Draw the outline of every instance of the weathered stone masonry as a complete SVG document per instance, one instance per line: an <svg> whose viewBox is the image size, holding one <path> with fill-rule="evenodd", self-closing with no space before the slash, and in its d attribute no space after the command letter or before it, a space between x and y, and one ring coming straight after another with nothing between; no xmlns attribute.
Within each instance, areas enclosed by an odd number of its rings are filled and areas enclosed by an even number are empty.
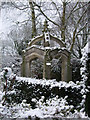
<svg viewBox="0 0 90 120"><path fill-rule="evenodd" d="M68 66L69 68L68 64L68 60L70 52L67 50L65 45L64 42L63 42L59 39L56 37L52 36L48 30L47 26L44 30L43 34L35 38L33 38L29 44L28 48L26 48L26 50L24 52L23 56L23 60L22 64L21 71L22 76L26 77L30 77L31 75L30 71L31 67L31 61L36 58L42 59L43 61L43 79L51 79L51 61L53 58L57 58L58 60L60 57L62 65L61 66L61 80L64 81L69 81L70 79L71 81L70 77L69 80L68 80L68 68L69 70ZM51 42L49 41L54 41L60 45L60 47L51 47L50 44ZM41 41L42 41L42 46L40 46L34 45L38 42Z"/></svg>

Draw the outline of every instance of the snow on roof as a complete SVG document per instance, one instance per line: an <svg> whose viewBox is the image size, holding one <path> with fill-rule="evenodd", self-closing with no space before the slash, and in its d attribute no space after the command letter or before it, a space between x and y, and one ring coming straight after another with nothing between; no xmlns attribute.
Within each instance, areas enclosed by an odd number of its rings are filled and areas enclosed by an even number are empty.
<svg viewBox="0 0 90 120"><path fill-rule="evenodd" d="M68 48L62 47L58 46L60 47L56 46L52 47L46 47L37 45L33 45L29 47L28 47L24 50L22 51L25 52L31 48L34 48L35 47L39 49L46 50L46 49L55 50L56 49L65 50L69 52L71 52L66 49Z"/></svg>
<svg viewBox="0 0 90 120"><path fill-rule="evenodd" d="M43 34L36 36L30 40L31 41L27 44L30 45L30 43L36 39L41 38L39 37L43 37Z"/></svg>
<svg viewBox="0 0 90 120"><path fill-rule="evenodd" d="M42 46L37 45L33 45L25 49L26 51L30 49L35 47L36 48L44 50L45 48Z"/></svg>

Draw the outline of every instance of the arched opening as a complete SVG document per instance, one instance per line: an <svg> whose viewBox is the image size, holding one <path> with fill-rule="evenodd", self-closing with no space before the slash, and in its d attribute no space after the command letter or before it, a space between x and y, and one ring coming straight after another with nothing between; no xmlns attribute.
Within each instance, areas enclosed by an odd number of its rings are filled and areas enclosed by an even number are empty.
<svg viewBox="0 0 90 120"><path fill-rule="evenodd" d="M30 74L32 75L29 75L33 78L42 79L43 77L43 60L38 58L38 57L35 58L30 61Z"/></svg>

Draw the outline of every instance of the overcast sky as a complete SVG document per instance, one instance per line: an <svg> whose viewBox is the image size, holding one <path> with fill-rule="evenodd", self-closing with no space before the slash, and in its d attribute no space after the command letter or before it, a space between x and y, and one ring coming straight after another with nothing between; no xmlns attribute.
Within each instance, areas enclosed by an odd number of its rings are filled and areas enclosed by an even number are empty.
<svg viewBox="0 0 90 120"><path fill-rule="evenodd" d="M0 0L2 2L8 2L12 1L13 2L17 1L21 1L25 2L27 0ZM30 0L28 1L35 1L42 2L40 1L44 2L48 2L50 1L52 0ZM78 0L65 0L67 1L73 2L77 2ZM54 1L58 2L65 1L63 0L53 0L51 1L53 1L56 2ZM89 2L89 0L79 0L81 2Z"/></svg>

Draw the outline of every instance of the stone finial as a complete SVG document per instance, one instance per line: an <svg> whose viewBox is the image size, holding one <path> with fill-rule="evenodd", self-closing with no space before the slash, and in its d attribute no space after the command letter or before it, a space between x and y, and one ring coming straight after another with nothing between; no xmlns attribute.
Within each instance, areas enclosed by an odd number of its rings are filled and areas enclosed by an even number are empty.
<svg viewBox="0 0 90 120"><path fill-rule="evenodd" d="M50 30L48 28L49 24L48 26L48 21L46 19L44 22L44 28L43 32L46 32Z"/></svg>
<svg viewBox="0 0 90 120"><path fill-rule="evenodd" d="M50 36L49 31L50 33L48 26L49 26L47 20L45 20L44 25L44 30L41 32L44 32L44 47L49 47L50 45Z"/></svg>

